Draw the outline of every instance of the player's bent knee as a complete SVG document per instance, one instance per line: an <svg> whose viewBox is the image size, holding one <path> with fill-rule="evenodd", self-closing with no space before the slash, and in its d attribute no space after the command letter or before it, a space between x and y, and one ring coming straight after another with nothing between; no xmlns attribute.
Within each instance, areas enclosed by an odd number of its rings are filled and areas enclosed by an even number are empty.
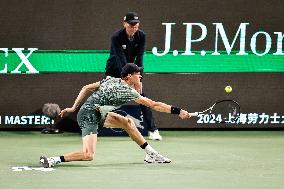
<svg viewBox="0 0 284 189"><path fill-rule="evenodd" d="M92 161L94 158L94 153L84 153L84 159L87 161Z"/></svg>
<svg viewBox="0 0 284 189"><path fill-rule="evenodd" d="M133 130L135 127L133 120L132 120L129 118L127 118L126 123L126 128L129 130Z"/></svg>

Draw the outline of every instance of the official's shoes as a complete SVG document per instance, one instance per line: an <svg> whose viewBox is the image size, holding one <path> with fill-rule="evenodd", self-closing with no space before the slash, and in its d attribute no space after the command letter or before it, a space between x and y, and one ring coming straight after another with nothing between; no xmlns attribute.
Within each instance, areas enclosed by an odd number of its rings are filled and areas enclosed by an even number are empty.
<svg viewBox="0 0 284 189"><path fill-rule="evenodd" d="M149 163L170 163L171 161L169 158L165 157L160 154L146 154L144 161L144 162Z"/></svg>
<svg viewBox="0 0 284 189"><path fill-rule="evenodd" d="M48 168L53 167L56 163L54 159L53 158L49 158L42 156L40 158L40 163L44 168Z"/></svg>
<svg viewBox="0 0 284 189"><path fill-rule="evenodd" d="M149 139L152 140L162 140L162 136L160 135L158 130L156 130L152 132L150 130L148 134L149 134Z"/></svg>

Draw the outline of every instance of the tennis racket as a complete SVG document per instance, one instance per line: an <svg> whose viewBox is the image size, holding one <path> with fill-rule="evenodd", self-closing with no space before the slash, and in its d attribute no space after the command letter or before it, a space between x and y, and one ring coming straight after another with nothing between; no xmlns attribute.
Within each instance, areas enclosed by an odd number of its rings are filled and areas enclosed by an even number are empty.
<svg viewBox="0 0 284 189"><path fill-rule="evenodd" d="M194 117L203 114L207 114L212 118L213 116L215 120L216 117L216 121L220 123L228 123L232 122L233 123L239 118L240 112L240 106L236 101L232 100L222 100L215 103L211 106L203 111L199 112L195 112L189 113L189 115Z"/></svg>

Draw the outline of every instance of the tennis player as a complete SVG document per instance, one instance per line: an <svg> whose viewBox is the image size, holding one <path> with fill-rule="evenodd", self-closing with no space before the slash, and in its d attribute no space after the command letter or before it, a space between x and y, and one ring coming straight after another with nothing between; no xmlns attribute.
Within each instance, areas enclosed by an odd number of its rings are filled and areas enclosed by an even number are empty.
<svg viewBox="0 0 284 189"><path fill-rule="evenodd" d="M143 69L132 63L127 63L122 69L121 78L107 77L101 81L83 87L71 108L66 108L60 112L60 116L62 117L67 114L73 112L82 105L78 113L77 118L78 123L82 131L82 138L83 146L81 150L72 152L61 156L48 158L43 156L40 157L40 163L45 167L51 167L62 162L79 161L92 161L96 151L97 139L97 130L99 126L103 126L107 128L121 128L125 130L131 138L134 141L143 149L145 150L146 154L144 161L147 163L171 163L170 159L160 154L147 143L136 127L133 120L113 112L112 110L118 109L121 105L130 101L134 101L139 104L145 105L157 111L162 112L176 114L182 119L190 118L188 112L177 107L171 106L161 102L156 102L148 98L142 96L134 89L134 85L139 84L142 77L139 72Z"/></svg>

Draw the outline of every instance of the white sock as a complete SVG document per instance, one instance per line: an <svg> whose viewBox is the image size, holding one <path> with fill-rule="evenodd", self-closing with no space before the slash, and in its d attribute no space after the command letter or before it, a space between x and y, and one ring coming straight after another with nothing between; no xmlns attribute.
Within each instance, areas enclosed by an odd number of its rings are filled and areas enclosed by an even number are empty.
<svg viewBox="0 0 284 189"><path fill-rule="evenodd" d="M144 149L147 154L154 154L152 153L157 154L159 153L148 144L145 149Z"/></svg>
<svg viewBox="0 0 284 189"><path fill-rule="evenodd" d="M52 158L55 162L55 164L57 164L61 163L61 161L60 157L49 157Z"/></svg>

